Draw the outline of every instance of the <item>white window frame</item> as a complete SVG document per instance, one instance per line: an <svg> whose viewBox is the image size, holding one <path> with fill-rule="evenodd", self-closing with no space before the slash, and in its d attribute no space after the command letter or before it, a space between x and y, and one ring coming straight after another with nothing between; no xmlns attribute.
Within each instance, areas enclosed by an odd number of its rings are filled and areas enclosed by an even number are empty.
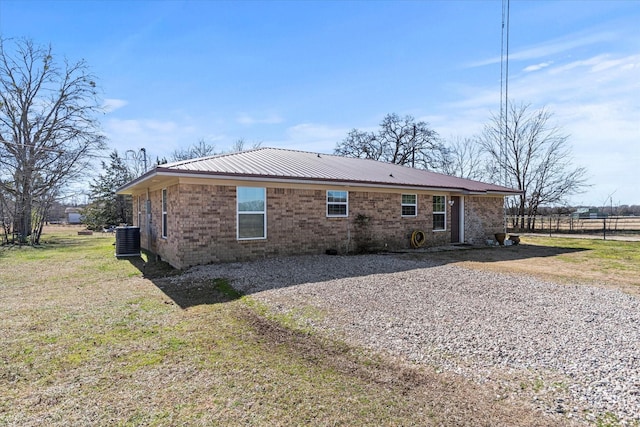
<svg viewBox="0 0 640 427"><path fill-rule="evenodd" d="M402 194L401 197L401 216L404 217L416 217L417 215L417 194ZM413 207L415 213L411 214L404 214L404 208L407 207ZM412 203L405 203L404 198L406 196L413 196L414 198L414 202Z"/></svg>
<svg viewBox="0 0 640 427"><path fill-rule="evenodd" d="M168 236L168 214L167 203L168 205L167 198L167 189L163 187L162 191L161 210L162 210L161 227L161 237L166 240Z"/></svg>
<svg viewBox="0 0 640 427"><path fill-rule="evenodd" d="M236 234L237 240L263 240L267 239L267 193L265 187L236 187ZM240 211L240 201L239 192L244 188L257 189L261 189L263 192L263 210L259 211ZM263 214L263 236L253 237L240 237L240 215L255 215L257 214Z"/></svg>
<svg viewBox="0 0 640 427"><path fill-rule="evenodd" d="M432 225L433 231L447 231L447 208L446 210L447 203L447 199L445 195L434 195L432 199ZM443 211L436 211L434 208L436 197L443 197ZM443 215L444 220L443 223L443 228L435 228L435 215Z"/></svg>
<svg viewBox="0 0 640 427"><path fill-rule="evenodd" d="M349 192L345 190L326 190L326 210L325 210L327 218L341 218L348 217L349 213L349 208L348 204L349 200ZM329 200L330 196L330 193L345 193L345 202L331 201ZM345 206L345 214L332 214L328 211L330 206Z"/></svg>
<svg viewBox="0 0 640 427"><path fill-rule="evenodd" d="M136 224L140 229L142 226L142 220L141 201L141 196L137 196L137 211L138 209L137 216L137 224Z"/></svg>

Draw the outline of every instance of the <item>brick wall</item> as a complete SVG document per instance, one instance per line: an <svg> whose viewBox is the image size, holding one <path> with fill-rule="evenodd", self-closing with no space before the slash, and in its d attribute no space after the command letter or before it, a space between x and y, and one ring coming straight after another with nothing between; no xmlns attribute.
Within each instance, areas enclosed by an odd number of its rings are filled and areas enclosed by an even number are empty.
<svg viewBox="0 0 640 427"><path fill-rule="evenodd" d="M179 239L175 238L179 226L176 216L170 213L175 212L180 209L180 205L178 197L178 185L167 186L167 212L169 212L167 219L167 238L162 238L162 189L153 190L149 192L149 198L151 205L151 214L150 219L147 214L146 207L146 194L138 194L134 196L134 204L137 210L137 197L141 199L140 207L141 207L140 223L138 223L138 216L134 214L134 225L140 226L140 235L141 247L159 256L173 265L177 267L177 263L174 264L173 260L178 258L180 247ZM150 227L147 226L150 220Z"/></svg>
<svg viewBox="0 0 640 427"><path fill-rule="evenodd" d="M504 227L503 211L504 201L504 197L467 196L464 203L465 233L465 240L467 243L479 245L485 244L486 240L490 238L493 239L495 233L503 231Z"/></svg>
<svg viewBox="0 0 640 427"><path fill-rule="evenodd" d="M401 217L401 192L349 191L349 218L326 218L326 191L330 187L304 188L267 187L267 240L236 240L236 186L180 183L168 187L168 239L161 238L161 190L150 191L153 216L150 247L145 226L141 225L141 244L177 268L217 262L228 262L276 256L323 253L328 249L334 249L339 253L347 253L410 248L410 234L418 228L427 234L427 246L439 246L450 242L450 215L447 215L447 231L432 231L432 194L418 192L417 217ZM501 229L502 212L502 198L466 197L465 202L465 235L475 240L484 241L487 227L492 228L498 220ZM477 220L471 220L471 215L480 215Z"/></svg>

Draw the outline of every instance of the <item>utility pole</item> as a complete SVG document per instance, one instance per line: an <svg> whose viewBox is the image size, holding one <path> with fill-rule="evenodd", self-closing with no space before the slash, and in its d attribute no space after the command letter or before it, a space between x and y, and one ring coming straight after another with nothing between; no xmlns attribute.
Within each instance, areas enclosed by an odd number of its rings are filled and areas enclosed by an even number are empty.
<svg viewBox="0 0 640 427"><path fill-rule="evenodd" d="M416 126L414 123L413 127L413 131L412 148L412 168L415 168L415 160L416 138Z"/></svg>

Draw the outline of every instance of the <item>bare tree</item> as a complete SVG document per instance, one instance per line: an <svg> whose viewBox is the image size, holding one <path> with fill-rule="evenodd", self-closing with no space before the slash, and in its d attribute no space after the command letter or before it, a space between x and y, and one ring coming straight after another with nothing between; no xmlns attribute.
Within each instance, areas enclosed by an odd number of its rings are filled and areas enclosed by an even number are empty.
<svg viewBox="0 0 640 427"><path fill-rule="evenodd" d="M247 143L245 139L243 138L238 138L233 144L229 150L229 152L239 152L244 151L250 149L256 149L261 147L262 143L262 141L253 142L250 147L251 148L247 148Z"/></svg>
<svg viewBox="0 0 640 427"><path fill-rule="evenodd" d="M571 166L571 152L568 142L568 136L563 133L560 128L549 123L553 115L545 108L531 111L530 105L521 104L517 105L510 103L506 116L506 122L498 116L493 115L490 122L485 127L481 137L482 146L493 162L492 181L518 189L523 192L514 203L514 209L520 228L525 229L525 218L529 218L526 226L530 229L536 228L532 221L541 206L565 203L567 197L582 191L586 185L586 168Z"/></svg>
<svg viewBox="0 0 640 427"><path fill-rule="evenodd" d="M475 138L465 138L458 136L451 138L447 145L448 155L448 161L444 165L443 172L449 175L457 176L462 178L476 180L482 180L486 178L488 172L486 166L487 162L482 148L482 144Z"/></svg>
<svg viewBox="0 0 640 427"><path fill-rule="evenodd" d="M96 114L100 111L95 80L84 61L73 63L64 60L61 64L54 59L51 47L36 46L31 40L12 40L0 39L0 189L13 208L12 220L13 234L22 242L26 242L29 235L31 244L39 243L39 228L32 229L33 201L43 201L56 191L88 170L87 164L91 154L104 147L104 138L99 129Z"/></svg>
<svg viewBox="0 0 640 427"><path fill-rule="evenodd" d="M377 135L373 132L361 131L357 129L352 129L341 143L339 143L334 151L335 154L347 157L352 157L370 159L382 161L384 152L382 144L378 142Z"/></svg>
<svg viewBox="0 0 640 427"><path fill-rule="evenodd" d="M414 117L409 115L402 117L394 113L388 115L382 120L378 132L367 132L353 129L342 142L338 143L335 150L335 154L351 157L367 158L386 162L439 171L443 169L447 156L447 150L439 140L437 132L431 129L428 123L422 121L416 122Z"/></svg>
<svg viewBox="0 0 640 427"><path fill-rule="evenodd" d="M171 162L179 161L211 156L216 154L215 149L215 145L207 143L204 139L200 139L197 143L193 145L183 149L174 150L170 157Z"/></svg>
<svg viewBox="0 0 640 427"><path fill-rule="evenodd" d="M123 160L126 164L127 169L128 169L132 179L138 177L142 175L147 171L148 165L147 153L145 148L142 148L138 150L128 150L125 152L125 156Z"/></svg>

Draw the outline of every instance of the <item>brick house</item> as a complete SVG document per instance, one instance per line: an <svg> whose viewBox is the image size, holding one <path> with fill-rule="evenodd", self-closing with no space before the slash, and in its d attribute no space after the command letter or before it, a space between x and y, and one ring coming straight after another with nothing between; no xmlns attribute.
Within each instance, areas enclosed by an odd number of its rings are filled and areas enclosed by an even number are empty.
<svg viewBox="0 0 640 427"><path fill-rule="evenodd" d="M177 268L209 263L238 261L275 256L325 253L328 249L340 253L411 248L411 234L418 229L424 233L424 246L437 246L453 243L479 244L503 229L503 196L519 193L513 189L377 161L273 148L261 148L252 150L160 165L120 188L118 193L133 195L134 225L140 227L141 247L157 255Z"/></svg>

